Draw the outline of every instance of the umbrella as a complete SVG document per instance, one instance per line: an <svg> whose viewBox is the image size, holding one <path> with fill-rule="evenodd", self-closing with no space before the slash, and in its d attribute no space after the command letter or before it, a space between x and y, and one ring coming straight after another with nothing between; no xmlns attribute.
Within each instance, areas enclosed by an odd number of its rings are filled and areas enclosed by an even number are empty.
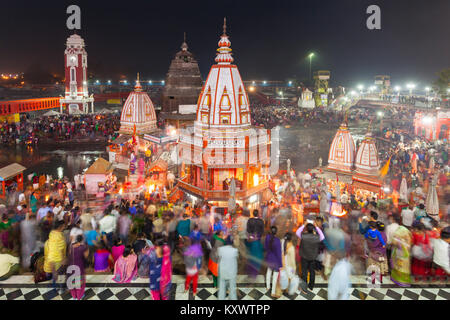
<svg viewBox="0 0 450 320"><path fill-rule="evenodd" d="M408 198L407 197L407 184L406 179L407 178L403 177L401 182L400 189L400 199L405 202L407 202Z"/></svg>
<svg viewBox="0 0 450 320"><path fill-rule="evenodd" d="M428 191L425 205L427 214L434 219L438 221L439 221L439 204L438 197L436 189L437 179L437 175L435 175L432 179L431 184L428 189Z"/></svg>
<svg viewBox="0 0 450 320"><path fill-rule="evenodd" d="M228 204L228 211L231 212L235 210L236 206L236 201L235 197L236 193L236 183L234 177L232 177L230 184L229 191L230 199L229 197Z"/></svg>
<svg viewBox="0 0 450 320"><path fill-rule="evenodd" d="M73 114L77 115L78 114L82 114L84 113L80 110L75 108L71 110L70 113Z"/></svg>
<svg viewBox="0 0 450 320"><path fill-rule="evenodd" d="M60 114L59 112L52 110L49 111L43 114L43 116L48 116L46 117L53 116L59 116Z"/></svg>

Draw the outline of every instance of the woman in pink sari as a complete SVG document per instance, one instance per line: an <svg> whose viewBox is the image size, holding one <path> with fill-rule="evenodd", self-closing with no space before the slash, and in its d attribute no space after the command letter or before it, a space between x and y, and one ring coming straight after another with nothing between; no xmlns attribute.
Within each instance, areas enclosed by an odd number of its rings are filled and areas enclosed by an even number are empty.
<svg viewBox="0 0 450 320"><path fill-rule="evenodd" d="M169 246L164 243L163 240L160 239L155 242L156 246L151 249L150 256L150 288L153 301L154 300L168 300L171 287L172 268L172 264L171 259L170 250Z"/></svg>
<svg viewBox="0 0 450 320"><path fill-rule="evenodd" d="M131 246L127 246L124 251L122 256L118 258L115 264L114 271L114 276L113 281L120 283L128 283L137 278L137 256L133 252Z"/></svg>

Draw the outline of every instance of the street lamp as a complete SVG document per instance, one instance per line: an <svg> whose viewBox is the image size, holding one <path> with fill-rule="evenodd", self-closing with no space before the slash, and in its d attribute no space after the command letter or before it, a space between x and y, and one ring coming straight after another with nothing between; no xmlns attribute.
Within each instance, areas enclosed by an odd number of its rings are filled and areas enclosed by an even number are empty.
<svg viewBox="0 0 450 320"><path fill-rule="evenodd" d="M111 84L111 80L106 81L109 83L107 84Z"/></svg>
<svg viewBox="0 0 450 320"><path fill-rule="evenodd" d="M412 91L416 86L416 85L412 83L408 83L410 84L407 84L407 88L409 89L410 93L410 95L412 95Z"/></svg>
<svg viewBox="0 0 450 320"><path fill-rule="evenodd" d="M309 57L309 63L310 61L309 66L310 66L309 70L310 72L309 71L310 80L312 79L311 76L311 70L312 62L312 58L314 55L314 53L310 53L308 57Z"/></svg>

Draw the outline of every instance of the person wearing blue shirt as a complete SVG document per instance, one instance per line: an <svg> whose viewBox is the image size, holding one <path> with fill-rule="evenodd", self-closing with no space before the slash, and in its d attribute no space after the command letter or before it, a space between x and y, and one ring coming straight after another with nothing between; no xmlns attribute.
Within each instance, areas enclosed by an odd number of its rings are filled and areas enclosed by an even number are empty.
<svg viewBox="0 0 450 320"><path fill-rule="evenodd" d="M386 245L386 244L380 232L377 228L377 223L373 221L370 221L369 224L369 229L364 235L366 239L374 240L378 239L381 243L383 247L383 249Z"/></svg>

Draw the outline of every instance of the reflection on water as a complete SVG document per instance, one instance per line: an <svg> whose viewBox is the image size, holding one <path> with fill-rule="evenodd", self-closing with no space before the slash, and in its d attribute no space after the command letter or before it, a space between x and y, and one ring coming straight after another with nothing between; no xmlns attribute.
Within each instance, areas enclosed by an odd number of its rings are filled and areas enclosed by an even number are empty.
<svg viewBox="0 0 450 320"><path fill-rule="evenodd" d="M81 173L91 165L99 156L108 159L104 144L79 144L75 143L72 145L67 145L54 147L48 146L41 146L37 148L29 148L18 146L0 148L0 167L16 162L21 164L28 168L25 174L33 172L49 174L55 177L61 178L65 176L73 179L74 175ZM326 164L330 145L338 127L334 126L319 124L314 124L307 128L301 127L294 127L288 128L280 127L280 159L281 169L285 169L287 158L291 159L291 166L297 171L304 171L317 166L319 157L322 157L323 164ZM360 140L364 137L367 129L367 123L361 123L357 124L350 124L349 128L355 141Z"/></svg>
<svg viewBox="0 0 450 320"><path fill-rule="evenodd" d="M40 146L36 148L29 148L20 146L14 147L4 147L0 148L0 167L16 162L21 164L27 168L25 175L35 172L39 174L49 174L56 178L66 177L73 179L74 175L81 173L86 169L99 157L107 158L107 154L105 150L105 146L101 144L75 144L73 145L57 146L57 148L49 146Z"/></svg>

